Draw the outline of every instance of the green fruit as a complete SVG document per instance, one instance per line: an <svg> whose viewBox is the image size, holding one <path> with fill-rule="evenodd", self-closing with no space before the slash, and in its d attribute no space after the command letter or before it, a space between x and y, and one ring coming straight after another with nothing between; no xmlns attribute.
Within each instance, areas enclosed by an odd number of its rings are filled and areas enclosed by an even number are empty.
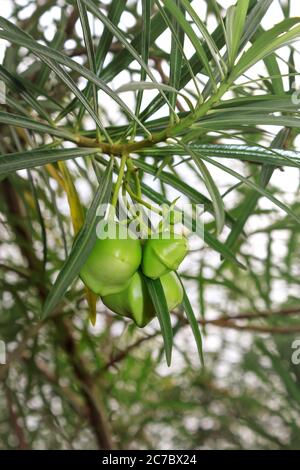
<svg viewBox="0 0 300 470"><path fill-rule="evenodd" d="M134 274L140 265L142 256L142 251L140 241L134 238L120 239L116 238L114 239L108 238L106 239L97 239L97 240L87 260L80 273L81 278L87 287L95 293L102 296L118 292L125 289L129 284Z"/></svg>
<svg viewBox="0 0 300 470"><path fill-rule="evenodd" d="M152 279L156 279L171 271L176 271L188 252L188 243L186 237L175 238L174 234L167 232L163 233L169 238L160 238L156 239L152 238L147 240L144 246L143 251L142 269L144 274Z"/></svg>
<svg viewBox="0 0 300 470"><path fill-rule="evenodd" d="M154 308L147 290L147 287L140 273L136 272L132 278L130 283L123 291L102 297L103 303L112 311L120 315L133 319L138 326L143 327L152 319L155 314Z"/></svg>
<svg viewBox="0 0 300 470"><path fill-rule="evenodd" d="M177 276L174 272L169 272L160 278L164 292L168 307L168 310L171 311L175 309L179 305L180 305L183 299L183 288Z"/></svg>
<svg viewBox="0 0 300 470"><path fill-rule="evenodd" d="M137 326L144 327L155 315L155 309L151 299L145 282L141 273L136 271L130 283L123 291L113 294L105 296L102 299L103 303L112 311L120 315L133 319ZM174 272L164 275L161 279L162 285L166 299L169 311L173 310L177 306L182 302L183 294L183 290L181 284Z"/></svg>

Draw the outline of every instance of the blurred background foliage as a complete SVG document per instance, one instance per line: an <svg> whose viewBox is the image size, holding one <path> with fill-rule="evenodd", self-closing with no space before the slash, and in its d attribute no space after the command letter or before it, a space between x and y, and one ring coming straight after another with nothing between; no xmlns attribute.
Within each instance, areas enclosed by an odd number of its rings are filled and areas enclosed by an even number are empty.
<svg viewBox="0 0 300 470"><path fill-rule="evenodd" d="M158 321L141 330L106 310L99 300L95 327L88 321L91 313L81 281L73 282L51 316L41 320L42 306L71 248L77 227L69 213L77 191L84 208L88 208L109 159L98 152L90 158L80 156L80 151L63 165L56 150L76 149L74 139L66 137L69 132L92 139L97 133L91 114L78 98L88 83L78 70L64 67L64 72L80 90L76 97L67 79L49 70L49 58L22 46L22 37L1 21L1 37L5 48L0 77L6 83L7 97L0 111L0 149L3 156L0 179L0 339L7 344L7 363L0 366L0 449L93 449L114 447L121 449L228 449L300 449L300 365L292 364L293 342L300 338L299 260L299 203L298 102L291 99L296 86L299 57L295 42L280 49L280 43L255 66L250 62L230 87L230 91L209 113L178 133L185 145L204 146L199 154L212 159L206 164L217 188L208 188L208 180L199 169L199 161L175 140L160 147L146 147L134 155L146 197L158 204L159 195L171 201L180 194L184 200L205 203L206 244L199 246L199 239L191 239L191 251L180 272L202 331L206 368L201 368L193 336L181 309L173 312L174 348L171 368L166 366ZM184 92L185 98L165 88L166 95L182 119L189 111L189 101L193 106L212 95L212 77L222 83L219 73L225 63L231 71L244 34L253 44L264 32L266 16L269 30L277 20L292 21L296 1L238 1L238 11L225 10L233 1L191 2L206 27L186 15L189 2L173 1L184 14L181 26L168 1L89 1L117 27L114 35L89 13L90 31L83 35L78 7L89 6L84 2L41 0L6 1L4 16L33 38L92 70L94 53L89 57L89 44L95 48L97 61L96 74L114 90L128 83L146 81L145 72L123 44L129 41L148 64L156 81ZM118 93L150 132L159 132L176 119L159 90L142 91L137 87L125 94ZM108 133L103 139L124 142L129 134L145 139L145 130L103 93L96 107ZM196 36L210 61L206 70L192 45L191 22L199 26ZM43 150L34 165L28 164L35 148ZM226 223L219 236L216 231L224 215ZM93 104L92 85L88 88L88 102ZM239 44L229 41L233 30ZM269 196L286 205L280 209ZM33 125L48 124L46 132ZM228 16L226 35L222 19ZM257 190L268 188L267 198ZM54 152L49 160L45 148ZM236 257L246 270L234 263ZM239 181L231 170L243 176ZM224 168L212 165L218 160ZM8 155L19 153L13 161ZM243 25L240 37L237 24ZM23 160L26 151L32 152Z"/></svg>

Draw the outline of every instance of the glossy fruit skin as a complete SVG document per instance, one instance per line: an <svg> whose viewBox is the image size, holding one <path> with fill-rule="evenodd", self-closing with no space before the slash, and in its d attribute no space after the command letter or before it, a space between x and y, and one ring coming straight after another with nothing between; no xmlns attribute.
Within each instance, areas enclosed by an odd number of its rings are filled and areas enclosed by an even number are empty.
<svg viewBox="0 0 300 470"><path fill-rule="evenodd" d="M102 296L118 292L125 289L129 284L134 274L140 266L142 257L142 248L139 240L134 238L120 239L97 239L95 244L85 264L81 270L80 276L83 281L94 293Z"/></svg>
<svg viewBox="0 0 300 470"><path fill-rule="evenodd" d="M147 290L147 287L140 273L136 272L132 278L130 284L122 291L117 293L102 297L103 303L112 311L120 315L133 319L138 326L141 327L145 326L155 315L155 311Z"/></svg>
<svg viewBox="0 0 300 470"><path fill-rule="evenodd" d="M145 282L141 273L138 270L134 275L130 283L123 291L103 297L102 300L105 305L111 310L119 315L131 318L139 327L143 327L149 323L155 316L155 309L151 299ZM180 282L175 273L172 272L162 276L161 281L165 295L169 311L171 311L181 303L183 298L183 290Z"/></svg>
<svg viewBox="0 0 300 470"><path fill-rule="evenodd" d="M160 278L166 299L169 311L174 310L177 306L181 304L183 299L183 288L177 276L174 272L169 272Z"/></svg>
<svg viewBox="0 0 300 470"><path fill-rule="evenodd" d="M164 238L151 238L147 240L143 248L142 270L145 275L153 279L157 279L171 271L176 271L188 252L188 243L185 237L176 238L171 232L166 232L168 239Z"/></svg>

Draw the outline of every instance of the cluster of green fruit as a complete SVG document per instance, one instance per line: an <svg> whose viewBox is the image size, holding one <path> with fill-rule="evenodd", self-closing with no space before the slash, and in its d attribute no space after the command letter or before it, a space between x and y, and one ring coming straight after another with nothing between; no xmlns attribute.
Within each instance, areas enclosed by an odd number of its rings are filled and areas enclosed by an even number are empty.
<svg viewBox="0 0 300 470"><path fill-rule="evenodd" d="M101 296L103 302L109 309L118 314L133 319L139 327L145 326L155 315L155 309L148 291L144 276L154 279L160 279L167 303L170 312L182 302L183 290L175 272L186 255L188 250L187 240L183 237L178 238L171 233L164 233L164 237L147 239L143 244L141 239L129 238L124 239L114 238L98 239L80 273L81 278L87 287L96 294Z"/></svg>

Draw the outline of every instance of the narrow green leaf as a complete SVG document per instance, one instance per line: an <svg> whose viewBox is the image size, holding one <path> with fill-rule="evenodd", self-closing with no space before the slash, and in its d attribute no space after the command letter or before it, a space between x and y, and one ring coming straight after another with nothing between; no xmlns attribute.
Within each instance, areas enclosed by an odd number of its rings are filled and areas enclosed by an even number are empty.
<svg viewBox="0 0 300 470"><path fill-rule="evenodd" d="M261 195L253 188L248 194L242 204L240 214L232 228L230 233L227 238L226 244L231 250L235 245L237 240L242 232L249 217L250 217L254 210ZM268 164L264 164L262 168L259 180L259 185L266 187L269 182L274 171L276 167ZM284 129L280 131L272 143L277 149L280 145L283 146L289 134L289 130Z"/></svg>
<svg viewBox="0 0 300 470"><path fill-rule="evenodd" d="M160 175L160 180L176 189L190 198L191 201L197 204L204 204L206 210L212 214L214 214L214 208L211 200L193 188L189 185L172 174L161 170ZM135 165L139 168L155 177L157 169L152 165L146 163L140 159L135 159ZM231 225L233 221L232 217L228 214L226 214L226 223Z"/></svg>
<svg viewBox="0 0 300 470"><path fill-rule="evenodd" d="M188 0L180 0L184 6L186 10L194 21L206 42L209 49L212 57L214 60L219 71L221 77L223 78L226 71L225 65L220 55L220 52L206 26L197 14L192 6ZM247 2L250 0L246 0Z"/></svg>
<svg viewBox="0 0 300 470"><path fill-rule="evenodd" d="M124 48L119 52L115 54L113 60L103 69L103 65L112 41L113 35L109 29L104 25L104 30L99 41L96 52L97 74L104 82L108 83L119 73L129 67L130 63L135 59L131 55L128 50ZM108 13L108 17L112 24L118 25L122 13L126 5L126 0L122 1L118 0L112 0ZM164 24L160 17L160 14L156 14L151 20L151 41L155 41L160 34L164 31ZM60 115L57 120L60 120L75 109L78 105L77 99L73 99L72 101ZM132 46L139 52L141 47L141 33L139 30L131 42ZM89 81L84 92L85 96L89 99L91 92L91 84ZM78 116L81 116L80 111Z"/></svg>
<svg viewBox="0 0 300 470"><path fill-rule="evenodd" d="M0 66L0 77L11 90L16 92L20 94L20 95L25 101L28 104L44 119L51 123L51 119L46 111L45 111L43 106L39 102L26 88L26 86L23 81L19 78L14 76L1 65Z"/></svg>
<svg viewBox="0 0 300 470"><path fill-rule="evenodd" d="M267 149L262 147L237 144L204 144L192 143L188 146L195 152L199 151L201 154L212 157L223 158L257 163L262 164L269 163L278 166L293 166L298 167L300 163L300 152L291 150L286 150L274 147ZM156 157L162 157L177 155L183 156L189 154L183 147L177 146L166 146L155 149L138 151L142 155Z"/></svg>
<svg viewBox="0 0 300 470"><path fill-rule="evenodd" d="M104 30L99 40L98 45L95 49L95 53L96 71L94 71L98 77L102 70L103 65L111 44L113 36L109 30L104 26ZM126 1L112 0L109 6L108 14L108 18L112 21L113 24L118 24L122 13L126 5ZM84 92L83 92L88 101L92 93L93 85L91 82L88 82ZM73 109L75 104L76 100L73 100L63 113L58 117L58 121L59 120L69 113L67 111ZM81 122L84 114L84 107L81 105L79 109L78 116L78 121Z"/></svg>
<svg viewBox="0 0 300 470"><path fill-rule="evenodd" d="M191 148L183 144L184 148L188 151L195 163L199 170L201 174L206 187L210 195L212 200L212 204L214 211L215 219L216 217L217 234L221 233L224 227L225 223L225 212L224 203L220 193L217 186L214 181L211 175L203 161L196 156Z"/></svg>
<svg viewBox="0 0 300 470"><path fill-rule="evenodd" d="M269 74L271 77L271 81L274 94L280 95L284 95L284 90L283 79L281 75L281 72L278 64L277 59L275 54L271 54L265 58L264 61L265 64Z"/></svg>
<svg viewBox="0 0 300 470"><path fill-rule="evenodd" d="M27 173L30 186L32 193L34 199L36 212L37 214L37 218L39 222L41 231L41 237L43 248L43 270L45 271L46 267L48 252L47 235L46 226L41 207L38 195L38 193L34 180L30 170L27 170ZM0 175L1 177L1 172Z"/></svg>
<svg viewBox="0 0 300 470"><path fill-rule="evenodd" d="M68 73L66 73L64 69L56 63L58 54L60 58L65 56L64 55L56 51L49 52L50 49L45 46L40 45L25 34L17 35L10 33L0 31L0 37L4 37L13 43L16 43L25 47L33 51L41 60L47 64L50 69L54 71L57 75L80 101L93 119L105 135L106 133L105 129L101 121L74 81ZM3 19L0 18L0 24L3 28ZM66 61L70 60L65 55ZM75 65L76 61L71 60ZM86 69L78 64L82 69Z"/></svg>
<svg viewBox="0 0 300 470"><path fill-rule="evenodd" d="M238 115L238 113L230 118L229 113L225 115L218 115L216 114L211 117L202 119L198 121L199 125L198 124L194 126L195 129L201 125L201 127L205 127L206 129L217 130L229 129L236 128L240 128L246 125L248 126L253 125L271 125L285 127L291 127L300 128L300 119L296 117L292 116L274 116L267 114L242 114Z"/></svg>
<svg viewBox="0 0 300 470"><path fill-rule="evenodd" d="M89 209L87 212L84 224L77 237L74 242L71 252L66 260L51 289L46 300L43 308L42 317L45 318L51 314L54 309L58 304L71 284L78 275L82 266L85 262L95 243L97 237L96 232L96 227L99 219L97 216L97 210L100 204L104 204L108 203L111 194L112 182L112 176L113 160L111 159L108 165Z"/></svg>
<svg viewBox="0 0 300 470"><path fill-rule="evenodd" d="M198 55L198 56L202 63L207 74L210 78L213 84L215 83L214 73L209 63L209 61L205 51L200 41L189 22L186 19L179 8L178 8L173 0L164 0L164 4L169 11L172 16L174 16L191 41Z"/></svg>
<svg viewBox="0 0 300 470"><path fill-rule="evenodd" d="M94 154L97 149L93 148L73 148L71 149L64 149L42 150L38 149L27 151L3 155L0 156L0 176L5 176L16 171L26 169L32 168L54 162L77 158L78 157L83 157Z"/></svg>
<svg viewBox="0 0 300 470"><path fill-rule="evenodd" d="M140 92L140 91L157 89L171 92L173 96L178 94L179 95L185 100L188 105L190 110L193 112L194 108L191 102L187 96L182 93L174 88L172 86L161 83L146 82L142 81L138 82L133 81L131 82L123 85L116 90L116 93L121 93L131 91L136 91Z"/></svg>
<svg viewBox="0 0 300 470"><path fill-rule="evenodd" d="M66 130L53 127L49 125L40 123L36 120L13 114L12 113L0 112L0 123L6 124L33 130L42 133L47 133L54 136L63 138L69 140L74 141L74 136Z"/></svg>
<svg viewBox="0 0 300 470"><path fill-rule="evenodd" d="M150 50L151 16L152 0L142 0L142 15L143 19L142 36L142 40L141 55L144 62L148 65L148 62ZM136 101L136 107L135 114L138 116L140 113L141 106L143 94L143 88L138 93ZM140 77L140 81L143 82L146 80L146 70L142 67Z"/></svg>
<svg viewBox="0 0 300 470"><path fill-rule="evenodd" d="M244 33L240 42L240 48L238 52L241 52L242 50L247 44L251 39L258 29L261 23L262 18L264 17L273 1L274 0L250 0L250 5L244 28ZM212 87L209 82L204 89L203 94L205 99L211 92ZM224 61L227 61L228 53L226 52L223 57ZM220 45L218 49L221 49Z"/></svg>
<svg viewBox="0 0 300 470"><path fill-rule="evenodd" d="M65 72L63 68L58 66L57 63L60 63L74 70L93 83L106 93L134 120L149 134L148 130L144 126L126 104L107 86L105 82L98 77L90 70L81 65L62 53L40 44L34 40L8 21L0 17L0 26L10 32L0 31L0 37L4 38L13 43L16 43L24 47L26 47L33 52L51 68L72 91L88 111L100 128L104 131L103 125L98 117L83 94L69 75Z"/></svg>
<svg viewBox="0 0 300 470"><path fill-rule="evenodd" d="M144 276L145 281L157 315L160 324L162 336L163 335L166 360L169 367L171 363L172 354L173 338L173 334L171 322L170 315L162 286L160 279L153 280Z"/></svg>
<svg viewBox="0 0 300 470"><path fill-rule="evenodd" d="M186 55L184 48L185 33L174 17L170 19L164 8L161 5L159 0L155 0L157 6L167 26L170 30L172 34L172 38L170 60L170 80L169 84L177 90L182 89L182 75L187 71L189 75L185 78L185 84L192 78L197 93L199 102L203 99L194 73L191 64ZM161 97L157 95L143 113L144 118L149 111L148 116L149 116L150 110L153 105L156 107L150 112L154 113L160 107ZM173 92L171 95L171 102L174 109L176 105L176 96ZM184 61L184 65L182 68L182 58ZM184 8L182 13L185 14ZM180 0L176 0L179 4Z"/></svg>
<svg viewBox="0 0 300 470"><path fill-rule="evenodd" d="M175 91L179 87L181 74L182 62L184 55L182 54L184 47L184 41L185 35L183 30L177 20L173 16L173 29L171 30L172 34L171 50L170 59L170 76L169 83L171 87L175 88ZM172 105L175 110L177 97L176 92L172 92L170 99ZM179 7L180 5L180 0L175 0L176 6ZM183 16L185 13L183 9Z"/></svg>
<svg viewBox="0 0 300 470"><path fill-rule="evenodd" d="M80 18L81 25L83 33L84 40L87 52L87 55L90 69L96 74L96 60L95 56L94 49L87 12L86 7L81 0L76 0ZM93 86L93 93L94 109L97 114L98 112L98 106L97 89L95 83Z"/></svg>
<svg viewBox="0 0 300 470"><path fill-rule="evenodd" d="M226 33L228 52L228 59L230 70L234 64L240 45L240 43L243 33L246 17L249 5L249 0L238 0L236 5L231 7L227 10L226 19Z"/></svg>
<svg viewBox="0 0 300 470"><path fill-rule="evenodd" d="M54 49L61 49L62 46L65 39L66 34L64 25L67 20L66 17L66 12L63 8L61 11L61 16L59 24L57 25L57 29L53 39L50 43L50 47ZM49 77L49 73L50 71L49 67L45 64L43 64L37 77L36 82L38 88L43 89Z"/></svg>
<svg viewBox="0 0 300 470"><path fill-rule="evenodd" d="M300 26L295 26L300 23L300 18L290 18L284 20L269 30L263 33L255 40L253 44L242 56L233 69L230 78L233 81L244 73L248 69L260 60L262 59L276 50L298 39L300 35Z"/></svg>
<svg viewBox="0 0 300 470"><path fill-rule="evenodd" d="M186 314L187 318L192 330L195 340L201 364L204 366L204 359L202 345L202 338L198 322L197 321L196 317L191 304L187 295L185 288L181 279L179 275L177 274L178 279L181 283L184 292L183 303L182 301L182 306Z"/></svg>
<svg viewBox="0 0 300 470"><path fill-rule="evenodd" d="M109 18L102 13L100 9L98 9L91 0L82 0L93 14L115 35L124 46L132 55L135 59L145 71L150 78L154 83L158 83L154 75L148 66L138 53L134 47L129 43L126 37L122 31L115 25L111 22ZM170 103L166 96L162 90L159 91L172 111L174 112Z"/></svg>
<svg viewBox="0 0 300 470"><path fill-rule="evenodd" d="M244 32L241 41L241 47L244 47L251 39L257 30L260 26L263 18L267 13L269 8L274 0L250 0L250 6L248 10L248 13L244 27Z"/></svg>
<svg viewBox="0 0 300 470"><path fill-rule="evenodd" d="M177 93L177 90L171 86L161 83L155 83L143 81L135 82L137 81L132 81L130 82L125 84L116 89L116 93L121 93L131 91L150 90L157 89L161 89L163 90Z"/></svg>
<svg viewBox="0 0 300 470"><path fill-rule="evenodd" d="M97 75L101 74L104 62L108 52L113 39L113 35L109 28L104 25L104 29L99 41L96 53ZM112 24L117 26L123 12L126 7L127 0L122 1L118 0L111 0L108 11L108 18Z"/></svg>
<svg viewBox="0 0 300 470"><path fill-rule="evenodd" d="M296 221L300 224L300 218L292 209L272 195L271 193L252 181L244 177L230 168L225 166L222 164L208 157L203 155L198 155L215 166L221 169L241 181L246 185L256 190L257 192L266 197L272 202L292 217Z"/></svg>

